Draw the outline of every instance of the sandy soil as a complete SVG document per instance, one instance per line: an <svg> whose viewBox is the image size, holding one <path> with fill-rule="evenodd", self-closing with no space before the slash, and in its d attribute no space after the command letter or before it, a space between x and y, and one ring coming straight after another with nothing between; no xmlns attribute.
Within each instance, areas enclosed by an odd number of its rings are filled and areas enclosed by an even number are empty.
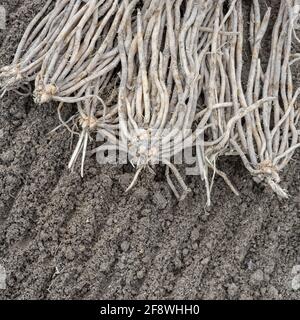
<svg viewBox="0 0 300 320"><path fill-rule="evenodd" d="M293 267L300 264L300 152L296 154L293 160L282 174L283 185L291 195L289 201L280 201L268 189L254 183L238 158L225 159L219 164L228 174L241 193L241 197L234 197L221 179L217 178L213 194L213 206L205 209L205 195L204 186L198 177L186 177L193 191L185 202L177 203L164 180L163 167L155 177L145 172L137 187L131 194L125 196L124 191L133 176L133 170L128 166L99 166L94 157L87 160L85 178L67 170L66 166L71 153L69 133L62 131L50 136L49 131L58 125L55 105L50 104L39 107L34 105L32 100L9 92L0 102L0 265L5 267L7 274L7 290L0 290L0 299L82 299L139 299L143 298L198 299L300 299L300 291L292 290L292 281L298 275L292 274ZM26 26L45 0L1 0L8 12L8 29L0 32L0 65L9 63ZM262 0L273 7L275 12L278 5L278 0Z"/></svg>

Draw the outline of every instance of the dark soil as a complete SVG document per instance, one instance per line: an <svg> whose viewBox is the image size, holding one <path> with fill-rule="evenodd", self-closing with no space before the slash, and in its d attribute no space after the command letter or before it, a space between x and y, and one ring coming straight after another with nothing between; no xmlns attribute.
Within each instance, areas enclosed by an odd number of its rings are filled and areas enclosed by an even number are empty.
<svg viewBox="0 0 300 320"><path fill-rule="evenodd" d="M7 290L0 290L0 299L150 299L300 299L300 292L292 289L292 268L300 263L300 153L296 153L293 160L282 174L282 186L288 190L291 196L288 201L280 201L269 189L255 183L238 158L224 159L219 164L228 174L241 193L240 197L234 196L222 180L217 177L213 193L212 208L207 208L204 185L198 177L186 177L192 192L185 201L178 203L169 190L162 171L155 177L145 171L133 193L123 194L134 173L128 166L99 166L94 158L88 158L86 165L85 178L81 178L77 172L71 173L66 167L71 154L69 134L63 130L51 135L47 134L59 124L55 104L50 104L39 107L34 104L32 98L25 98L11 92L0 101L0 265L5 267L7 274ZM0 31L0 66L10 62L25 27L37 12L44 0L2 0L8 15L7 31ZM261 0L277 11L279 0Z"/></svg>

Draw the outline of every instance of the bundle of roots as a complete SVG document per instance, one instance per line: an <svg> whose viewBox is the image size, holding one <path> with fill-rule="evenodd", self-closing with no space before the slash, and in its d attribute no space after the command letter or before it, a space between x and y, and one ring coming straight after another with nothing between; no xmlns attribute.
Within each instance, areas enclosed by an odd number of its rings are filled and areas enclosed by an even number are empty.
<svg viewBox="0 0 300 320"><path fill-rule="evenodd" d="M176 164L176 159L188 149L194 152L197 165L197 173L203 181L208 205L215 176L220 175L234 193L239 194L226 174L217 168L217 161L220 156L238 155L255 180L271 187L276 194L285 199L289 194L280 185L280 172L292 158L295 151L300 145L300 132L298 128L300 113L297 102L300 89L294 88L293 67L300 59L292 44L300 43L297 33L300 8L300 2L296 0L282 0L275 24L270 31L271 7L263 12L259 0L251 0L251 17L245 16L242 0L64 0L56 2L49 0L29 25L19 45L12 64L0 69L0 88L4 93L10 90L30 94L28 84L35 80L34 99L37 104L58 100L58 114L61 124L72 136L77 135L78 141L69 163L69 168L73 169L80 157L82 174L90 140L97 135L102 137L105 142L91 152L97 154L107 151L123 152L137 171L127 191L135 186L142 171L147 169L154 174L156 165L163 164L166 169L166 179L177 200L183 200L190 191ZM75 104L78 111L69 119L63 120L61 109L68 103ZM272 32L269 54L266 61L266 50L261 50L268 32ZM244 66L243 61L247 44L251 53L250 65ZM244 44L245 34L249 34L249 43Z"/></svg>

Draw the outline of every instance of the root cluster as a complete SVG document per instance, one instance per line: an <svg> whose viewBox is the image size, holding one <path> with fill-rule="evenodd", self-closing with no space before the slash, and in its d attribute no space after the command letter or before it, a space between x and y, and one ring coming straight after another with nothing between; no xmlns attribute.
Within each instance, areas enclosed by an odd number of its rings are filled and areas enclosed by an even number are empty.
<svg viewBox="0 0 300 320"><path fill-rule="evenodd" d="M300 113L297 102L300 89L295 87L292 68L300 59L294 48L300 41L298 36L300 5L297 0L282 0L275 24L270 28L272 7L262 11L260 0L251 0L251 15L245 15L242 0L62 0L56 2L49 0L29 25L19 45L12 64L0 69L0 89L4 91L24 89L29 82L35 81L34 99L37 104L58 101L58 115L62 126L79 138L69 163L69 168L73 169L80 157L82 174L90 140L98 135L107 141L91 152L96 154L109 151L123 152L137 171L128 190L134 187L142 171L146 168L155 173L157 163L166 166L166 179L175 196L182 201L190 191L176 165L179 155L187 166L192 164L182 156L189 148L195 156L196 172L202 180L209 205L215 175L221 176L235 194L239 194L225 173L217 169L217 161L220 156L238 155L255 180L270 186L279 197L287 198L289 193L280 186L280 171L288 164L300 143L299 119ZM76 104L78 112L69 119L63 120L61 110L66 103ZM262 53L265 37L270 33L271 47ZM250 65L244 65L246 50L250 46Z"/></svg>

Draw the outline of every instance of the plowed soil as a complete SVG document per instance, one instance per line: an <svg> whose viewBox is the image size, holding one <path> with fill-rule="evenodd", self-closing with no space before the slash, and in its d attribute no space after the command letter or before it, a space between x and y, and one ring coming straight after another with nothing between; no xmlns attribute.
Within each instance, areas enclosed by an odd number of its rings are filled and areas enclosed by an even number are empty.
<svg viewBox="0 0 300 320"><path fill-rule="evenodd" d="M222 159L219 164L240 191L240 198L233 195L221 179L217 177L212 196L212 207L207 209L204 186L199 177L185 177L193 191L184 202L178 203L171 193L165 180L163 167L158 169L156 177L145 171L136 188L129 194L123 193L135 173L130 166L100 166L93 157L87 159L84 179L80 177L78 170L72 174L66 167L71 154L69 133L63 130L48 134L59 124L55 103L36 107L31 97L22 97L11 91L0 100L0 265L4 266L7 273L7 290L0 290L0 299L160 299L300 299L300 290L293 290L292 282L298 276L291 271L300 263L300 157L299 151L282 174L282 186L288 190L291 199L281 202L269 189L255 183L237 157ZM8 64L27 25L38 11L44 0L1 0L7 11L7 30L0 30L0 65ZM272 7L274 19L279 5L278 0L261 0ZM73 112L71 106L64 116ZM245 1L245 7L251 2Z"/></svg>

